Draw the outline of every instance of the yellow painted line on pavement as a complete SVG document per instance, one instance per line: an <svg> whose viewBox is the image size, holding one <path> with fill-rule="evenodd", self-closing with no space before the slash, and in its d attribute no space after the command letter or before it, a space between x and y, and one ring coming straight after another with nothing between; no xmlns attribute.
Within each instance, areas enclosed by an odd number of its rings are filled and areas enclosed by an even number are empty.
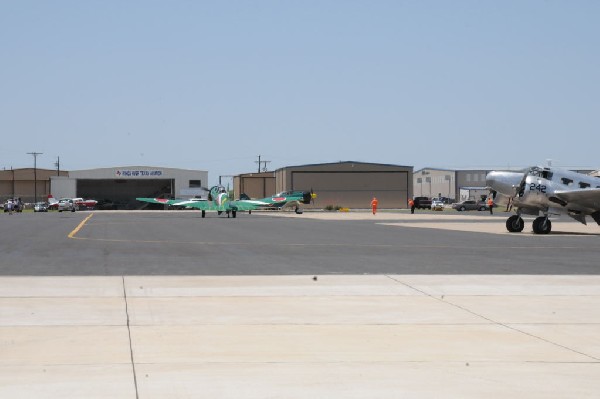
<svg viewBox="0 0 600 399"><path fill-rule="evenodd" d="M93 215L93 213L92 213L81 222L74 230L69 233L68 238L77 239L75 236L85 224Z"/></svg>

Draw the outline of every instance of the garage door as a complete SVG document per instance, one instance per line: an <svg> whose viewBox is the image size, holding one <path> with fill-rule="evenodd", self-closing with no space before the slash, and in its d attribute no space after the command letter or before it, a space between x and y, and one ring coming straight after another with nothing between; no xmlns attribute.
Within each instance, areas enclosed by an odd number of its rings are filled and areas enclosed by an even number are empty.
<svg viewBox="0 0 600 399"><path fill-rule="evenodd" d="M162 195L170 196L173 184L173 179L137 179L126 180L120 179L82 179L77 181L77 196L85 198L90 198L98 200L109 201L115 204L118 209L137 209L141 204L134 199L137 197L158 197Z"/></svg>
<svg viewBox="0 0 600 399"><path fill-rule="evenodd" d="M316 207L321 208L327 205L341 206L352 208L368 208L372 197L377 196L381 208L406 208L408 198L408 173L403 171L391 172L387 171L377 172L370 171L368 172L292 172L292 189L297 190L308 190L313 189L317 196Z"/></svg>

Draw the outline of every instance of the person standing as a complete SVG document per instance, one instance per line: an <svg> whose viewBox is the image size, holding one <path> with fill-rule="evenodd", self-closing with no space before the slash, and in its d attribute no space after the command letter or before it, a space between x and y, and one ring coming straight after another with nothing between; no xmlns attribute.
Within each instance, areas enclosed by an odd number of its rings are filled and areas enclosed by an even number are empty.
<svg viewBox="0 0 600 399"><path fill-rule="evenodd" d="M9 199L7 202L6 207L7 205L9 215L12 215L13 211L13 203L12 199Z"/></svg>
<svg viewBox="0 0 600 399"><path fill-rule="evenodd" d="M508 201L507 206L505 212L510 212L512 210L513 204L513 199L511 196Z"/></svg>
<svg viewBox="0 0 600 399"><path fill-rule="evenodd" d="M490 196L487 201L487 204L489 208L490 214L493 214L493 207L494 203L492 197Z"/></svg>
<svg viewBox="0 0 600 399"><path fill-rule="evenodd" d="M414 214L415 207L415 203L413 199L411 199L413 198L409 199L408 204L410 208L411 212L411 214Z"/></svg>
<svg viewBox="0 0 600 399"><path fill-rule="evenodd" d="M371 206L373 215L375 215L377 211L378 203L378 201L376 197L373 197L372 201L371 202Z"/></svg>

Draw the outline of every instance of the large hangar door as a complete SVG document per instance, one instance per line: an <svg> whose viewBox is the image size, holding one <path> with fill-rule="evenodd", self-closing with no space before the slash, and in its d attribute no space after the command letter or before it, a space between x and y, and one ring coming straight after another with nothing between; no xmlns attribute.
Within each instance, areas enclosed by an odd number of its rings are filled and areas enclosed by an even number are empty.
<svg viewBox="0 0 600 399"><path fill-rule="evenodd" d="M79 197L88 198L99 200L107 200L115 204L118 209L134 209L139 207L141 203L135 200L136 197L147 197L172 196L172 190L174 186L174 179L82 179L77 181L77 194Z"/></svg>
<svg viewBox="0 0 600 399"><path fill-rule="evenodd" d="M377 172L369 171L367 172L292 172L292 189L297 190L308 190L313 189L317 196L315 207L321 208L327 205L337 205L352 208L368 208L373 195L378 198L380 208L406 208L408 199L408 173L404 171L386 172Z"/></svg>

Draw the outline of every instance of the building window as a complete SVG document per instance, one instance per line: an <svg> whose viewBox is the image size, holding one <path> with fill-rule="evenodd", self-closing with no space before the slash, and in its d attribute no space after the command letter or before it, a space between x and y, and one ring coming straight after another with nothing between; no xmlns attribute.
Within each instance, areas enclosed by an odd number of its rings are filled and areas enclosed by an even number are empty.
<svg viewBox="0 0 600 399"><path fill-rule="evenodd" d="M189 180L189 188L200 188L201 186L201 180Z"/></svg>
<svg viewBox="0 0 600 399"><path fill-rule="evenodd" d="M471 181L471 174L466 174L466 181L469 182Z"/></svg>

